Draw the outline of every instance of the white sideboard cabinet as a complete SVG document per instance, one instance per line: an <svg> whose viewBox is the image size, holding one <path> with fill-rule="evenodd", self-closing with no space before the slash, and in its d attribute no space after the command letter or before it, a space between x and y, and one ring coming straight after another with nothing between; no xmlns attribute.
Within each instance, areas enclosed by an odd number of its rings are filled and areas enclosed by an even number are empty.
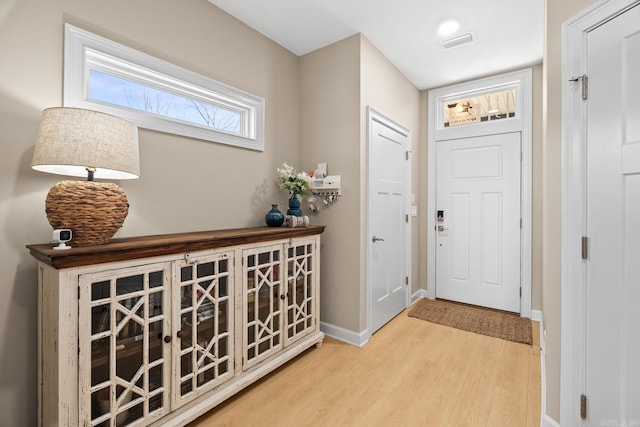
<svg viewBox="0 0 640 427"><path fill-rule="evenodd" d="M320 234L325 230L321 225L303 228L250 228L116 239L107 244L59 251L48 245L26 245L38 262L38 318L39 426L108 426L185 425L313 345L320 346L324 337L319 328L319 311Z"/></svg>

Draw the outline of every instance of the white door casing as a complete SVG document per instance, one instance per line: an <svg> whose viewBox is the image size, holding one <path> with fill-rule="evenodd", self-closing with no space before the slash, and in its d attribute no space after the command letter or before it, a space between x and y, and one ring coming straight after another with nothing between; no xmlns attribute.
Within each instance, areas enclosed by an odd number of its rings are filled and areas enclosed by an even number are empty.
<svg viewBox="0 0 640 427"><path fill-rule="evenodd" d="M410 243L409 222L410 164L409 158L410 144L410 131L369 107L367 111L368 133L367 228L367 293L368 297L367 314L368 331L372 334L407 307L409 296L409 275Z"/></svg>
<svg viewBox="0 0 640 427"><path fill-rule="evenodd" d="M436 299L436 283L437 223L436 219L437 213L436 197L437 189L437 144L442 141L518 132L521 134L520 187L520 211L521 215L520 240L520 285L522 290L519 313L523 317L531 317L531 262L532 188L532 69L514 72L429 91L428 143L427 238L427 286L426 297ZM507 89L515 89L515 116L505 119L445 128L443 108L450 101L476 96Z"/></svg>
<svg viewBox="0 0 640 427"><path fill-rule="evenodd" d="M500 134L441 141L437 145L437 216L441 217L437 222L436 263L436 297L456 301L520 313L520 168L521 132Z"/></svg>
<svg viewBox="0 0 640 427"><path fill-rule="evenodd" d="M640 367L637 362L640 351L640 278L640 108L636 101L640 96L640 82L636 79L640 72L640 1L615 0L598 3L564 24L564 37L563 100L563 169L562 268L561 425L618 425L623 426L640 425ZM587 398L586 420L581 421L578 403L581 393ZM587 75L586 101L582 99L582 78L574 82L568 80ZM587 260L582 260L582 236L589 238Z"/></svg>

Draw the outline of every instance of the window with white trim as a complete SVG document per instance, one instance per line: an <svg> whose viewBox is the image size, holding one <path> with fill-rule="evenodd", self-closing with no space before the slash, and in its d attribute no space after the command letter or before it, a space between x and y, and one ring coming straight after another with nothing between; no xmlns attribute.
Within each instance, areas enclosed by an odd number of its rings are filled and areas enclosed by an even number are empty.
<svg viewBox="0 0 640 427"><path fill-rule="evenodd" d="M224 84L217 81L67 24L65 31L64 105L100 111L122 117L135 123L140 127L262 151L264 147L264 99Z"/></svg>

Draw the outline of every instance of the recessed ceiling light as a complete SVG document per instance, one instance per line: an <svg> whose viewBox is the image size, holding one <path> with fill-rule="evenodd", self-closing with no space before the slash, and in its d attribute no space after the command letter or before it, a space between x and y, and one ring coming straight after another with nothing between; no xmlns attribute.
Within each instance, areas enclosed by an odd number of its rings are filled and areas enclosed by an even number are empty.
<svg viewBox="0 0 640 427"><path fill-rule="evenodd" d="M442 23L438 28L438 33L442 36L447 36L455 33L460 27L460 23L454 20L447 20Z"/></svg>

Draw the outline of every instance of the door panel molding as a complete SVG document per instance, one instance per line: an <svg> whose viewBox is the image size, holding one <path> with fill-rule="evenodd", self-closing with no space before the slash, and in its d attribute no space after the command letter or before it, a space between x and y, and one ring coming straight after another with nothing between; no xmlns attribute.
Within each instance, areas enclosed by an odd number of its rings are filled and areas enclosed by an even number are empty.
<svg viewBox="0 0 640 427"><path fill-rule="evenodd" d="M411 131L368 105L367 110L367 205L365 242L366 248L366 317L368 337L375 332L375 322L373 310L374 303L373 268L374 253L371 243L375 232L373 228L371 212L375 209L374 199L374 177L372 151L374 124L380 124L389 130L406 138L407 159L401 179L403 183L403 195L401 219L406 216L407 221L402 221L402 229L398 234L402 236L403 245L402 250L403 254L402 265L395 268L401 268L406 279L411 277L411 208L410 204L411 184L411 165L409 154L411 150ZM410 284L403 281L401 285L404 289L405 297L404 306L408 308L410 301ZM388 179L397 181L399 177L387 177Z"/></svg>
<svg viewBox="0 0 640 427"><path fill-rule="evenodd" d="M521 184L521 214L522 218L521 237L521 280L522 294L520 304L520 316L531 318L531 252L532 204L532 69L526 69L492 77L429 91L428 144L427 236L427 287L426 294L428 298L435 298L436 268L436 165L436 141L514 132L522 132ZM443 104L449 100L482 95L503 88L516 88L516 114L514 118L453 127L441 127Z"/></svg>
<svg viewBox="0 0 640 427"><path fill-rule="evenodd" d="M520 160L522 132L511 132L506 134L478 136L437 142L436 201L437 212L444 214L438 225L436 248L436 297L519 313L521 308L521 297L520 293L521 277L520 253L521 247L520 223L521 211L521 173ZM467 153L471 156L462 157L456 166L456 156L460 153Z"/></svg>

